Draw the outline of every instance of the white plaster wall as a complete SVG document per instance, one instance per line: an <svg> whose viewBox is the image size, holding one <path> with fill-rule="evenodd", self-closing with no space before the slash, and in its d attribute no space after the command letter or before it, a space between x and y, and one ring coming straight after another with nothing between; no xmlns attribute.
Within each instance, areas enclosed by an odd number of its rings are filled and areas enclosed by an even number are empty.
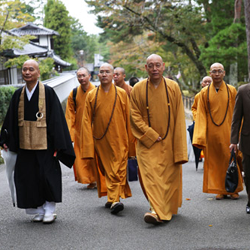
<svg viewBox="0 0 250 250"><path fill-rule="evenodd" d="M79 85L78 81L75 74L69 74L71 73L56 77L51 80L43 81L44 84L46 84L54 89L61 103L62 102L68 97L68 96L73 89L74 88Z"/></svg>
<svg viewBox="0 0 250 250"><path fill-rule="evenodd" d="M11 79L11 83L9 84L13 84L11 85L16 84L18 83L17 74L17 68L15 67L16 68L11 68L9 72L10 76L8 77Z"/></svg>
<svg viewBox="0 0 250 250"><path fill-rule="evenodd" d="M50 40L48 36L40 36L39 39L39 44L43 46L48 46L48 47L50 51Z"/></svg>

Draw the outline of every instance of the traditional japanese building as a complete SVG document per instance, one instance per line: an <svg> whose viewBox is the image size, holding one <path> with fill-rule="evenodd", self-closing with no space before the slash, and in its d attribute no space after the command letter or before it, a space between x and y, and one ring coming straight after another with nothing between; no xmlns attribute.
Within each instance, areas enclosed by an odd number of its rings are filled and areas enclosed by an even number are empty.
<svg viewBox="0 0 250 250"><path fill-rule="evenodd" d="M7 35L19 36L30 35L36 37L31 40L29 44L24 45L23 49L17 49L15 48L7 50L4 50L1 54L4 58L3 62L0 65L0 84L14 84L18 83L22 80L21 73L21 69L18 69L15 67L8 69L3 66L4 62L11 58L17 57L21 55L27 55L33 58L41 58L41 59L45 58L50 57L54 60L55 68L58 72L62 72L62 69L71 65L71 64L61 59L60 56L55 54L53 49L54 47L54 36L59 36L59 33L51 29L42 26L38 26L32 23L28 23L22 27L13 29L5 32L2 34Z"/></svg>

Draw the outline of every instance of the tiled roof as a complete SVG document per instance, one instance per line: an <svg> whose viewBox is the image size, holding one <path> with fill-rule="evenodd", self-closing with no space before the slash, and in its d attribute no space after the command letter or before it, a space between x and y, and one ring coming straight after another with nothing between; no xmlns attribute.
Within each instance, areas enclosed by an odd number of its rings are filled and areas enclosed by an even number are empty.
<svg viewBox="0 0 250 250"><path fill-rule="evenodd" d="M24 26L20 28L11 29L10 32L14 34L22 36L25 35L32 35L36 36L43 35L59 35L59 33L53 30L42 26L38 26L32 23L29 23Z"/></svg>
<svg viewBox="0 0 250 250"><path fill-rule="evenodd" d="M23 49L13 49L13 54L16 56L26 55L33 56L46 56L48 51L48 49L31 42L28 44L24 45Z"/></svg>
<svg viewBox="0 0 250 250"><path fill-rule="evenodd" d="M52 55L49 55L54 61L56 64L66 67L71 65L71 64L61 59L60 56L59 56L53 53L55 52L52 52L51 54Z"/></svg>

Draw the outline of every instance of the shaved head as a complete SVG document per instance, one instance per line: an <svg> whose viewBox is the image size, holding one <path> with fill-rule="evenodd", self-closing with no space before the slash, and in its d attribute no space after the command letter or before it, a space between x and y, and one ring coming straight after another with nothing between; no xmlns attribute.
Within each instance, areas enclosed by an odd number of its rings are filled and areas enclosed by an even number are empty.
<svg viewBox="0 0 250 250"><path fill-rule="evenodd" d="M39 64L36 60L32 59L29 59L25 61L23 65L24 68L24 65L29 64L31 64L38 69L39 69Z"/></svg>
<svg viewBox="0 0 250 250"><path fill-rule="evenodd" d="M146 60L147 64L151 59L157 59L161 61L162 62L163 62L162 57L156 54L152 54L147 58L147 62Z"/></svg>
<svg viewBox="0 0 250 250"><path fill-rule="evenodd" d="M210 70L212 70L212 68L220 68L224 70L224 66L220 63L216 62L217 63L213 63L210 67Z"/></svg>
<svg viewBox="0 0 250 250"><path fill-rule="evenodd" d="M212 82L212 78L210 76L206 76L202 79L201 86L202 84L202 88L203 88L211 84Z"/></svg>
<svg viewBox="0 0 250 250"><path fill-rule="evenodd" d="M100 68L101 69L103 67L108 67L112 70L112 74L114 72L114 68L111 64L107 63L103 63Z"/></svg>
<svg viewBox="0 0 250 250"><path fill-rule="evenodd" d="M124 76L125 72L124 68L120 67L117 67L113 70L117 70L120 71Z"/></svg>
<svg viewBox="0 0 250 250"><path fill-rule="evenodd" d="M90 74L89 70L85 67L83 67L79 68L76 72L77 73L80 71L86 71L88 74L89 76Z"/></svg>

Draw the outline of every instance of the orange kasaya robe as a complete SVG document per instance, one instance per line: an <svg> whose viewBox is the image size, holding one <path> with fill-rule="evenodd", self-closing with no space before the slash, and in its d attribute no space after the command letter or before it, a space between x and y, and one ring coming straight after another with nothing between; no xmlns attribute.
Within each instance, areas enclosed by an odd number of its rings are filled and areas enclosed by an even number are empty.
<svg viewBox="0 0 250 250"><path fill-rule="evenodd" d="M194 122L196 118L198 104L199 96L200 93L199 93L195 95L194 102L191 109L192 111L193 117Z"/></svg>
<svg viewBox="0 0 250 250"><path fill-rule="evenodd" d="M85 100L88 92L96 87L90 83L88 90L85 92L82 90L81 85L77 88L76 103L76 111L75 108L75 104L73 100L73 92L72 90L67 100L66 111L65 115L72 141L74 142L74 149L76 157L75 162L73 166L75 175L75 180L83 184L87 184L92 183L96 181L95 166L95 161L92 159L81 159L80 152L80 133L83 113L85 105Z"/></svg>
<svg viewBox="0 0 250 250"><path fill-rule="evenodd" d="M131 125L132 131L137 140L136 151L139 169L144 188L144 191L159 218L163 220L171 220L173 214L177 214L178 210L182 203L182 164L188 161L186 135L185 115L181 93L178 84L170 79L166 79L170 103L170 118L169 131L167 137L160 142L156 142L159 136L164 137L168 126L169 114L167 97L163 78L156 90L153 84L149 80L148 89L148 94L149 112L151 127L148 124L148 120L146 102L146 84L147 80L143 80L135 85L131 93Z"/></svg>
<svg viewBox="0 0 250 250"><path fill-rule="evenodd" d="M203 192L208 193L221 194L225 195L229 194L225 189L225 178L227 169L229 164L230 154L229 145L230 147L230 138L232 117L235 103L236 89L230 85L226 86L225 82L223 82L217 93L213 83L210 85L209 94L209 98L211 117L209 113L207 96L208 90L208 86L202 89L199 96L199 103L196 116L194 133L193 138L193 145L200 148L204 149L204 157L205 159L204 164L203 187ZM239 170L239 183L235 193L239 192L243 190L241 174ZM228 101L228 97L227 86L229 91L229 105L226 117L225 117ZM218 125L225 119L222 125L218 126L212 122L211 116L217 125Z"/></svg>
<svg viewBox="0 0 250 250"><path fill-rule="evenodd" d="M116 86L121 88L125 90L130 100L130 94L132 90L132 86L129 85L124 82L123 82L122 86L119 86L115 84Z"/></svg>
<svg viewBox="0 0 250 250"><path fill-rule="evenodd" d="M129 152L131 148L129 144L133 143L133 138L130 127L129 114L129 100L125 91L120 88L116 87L112 84L108 92L107 93L103 90L101 84L99 88L95 110L94 109L97 88L89 93L86 99L86 106L84 112L82 124L82 139L81 154L82 158L92 158L96 157L98 161L98 171L103 173L106 182L108 202L115 202L119 201L119 198L126 198L131 196L131 191L127 181L127 162L128 156L134 156L136 152ZM99 197L104 196L105 194L102 183L97 182L98 192ZM103 136L110 120L110 119L113 108L114 107L114 113L106 134L101 140L95 139L93 137L99 138ZM115 96L115 87L117 90L117 97L115 107L114 106ZM92 125L93 112L95 112L94 120Z"/></svg>
<svg viewBox="0 0 250 250"><path fill-rule="evenodd" d="M129 98L130 101L130 94L133 88L133 87L129 85L124 82L123 83L122 87L121 85L120 88L121 88L125 90ZM136 138L133 139L135 140L131 143L130 144L130 152L134 152L135 150ZM115 83L114 85L118 87L120 86L117 86Z"/></svg>

